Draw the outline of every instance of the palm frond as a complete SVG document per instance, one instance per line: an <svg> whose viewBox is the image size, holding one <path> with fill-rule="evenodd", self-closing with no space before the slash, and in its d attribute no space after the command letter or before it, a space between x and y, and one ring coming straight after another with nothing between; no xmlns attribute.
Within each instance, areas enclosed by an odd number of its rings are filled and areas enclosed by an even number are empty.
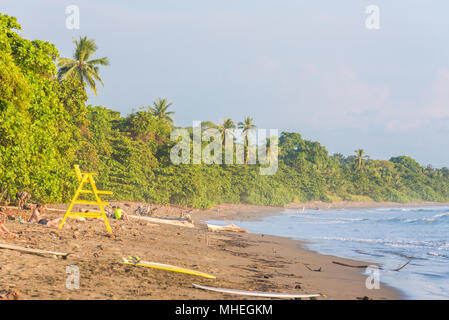
<svg viewBox="0 0 449 320"><path fill-rule="evenodd" d="M85 63L88 65L102 65L106 66L110 65L110 63L107 57L105 57L98 59L90 60Z"/></svg>

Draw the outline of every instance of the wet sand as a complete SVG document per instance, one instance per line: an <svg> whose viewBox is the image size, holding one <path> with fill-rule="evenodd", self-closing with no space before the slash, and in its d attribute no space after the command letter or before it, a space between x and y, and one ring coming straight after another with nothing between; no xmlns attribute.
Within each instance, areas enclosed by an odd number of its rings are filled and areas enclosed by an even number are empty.
<svg viewBox="0 0 449 320"><path fill-rule="evenodd" d="M362 265L366 263L316 253L303 248L301 242L286 238L256 234L208 231L202 220L226 218L237 220L252 219L280 212L281 208L263 207L240 205L221 205L209 210L193 210L177 207L159 207L152 215L159 217L179 217L181 213L190 214L194 221L195 229L169 225L148 223L140 220L120 221L111 221L114 237L109 237L102 222L69 220L67 227L60 231L53 227L9 221L5 225L19 235L18 239L2 238L0 242L33 248L72 253L65 259L48 256L41 256L0 248L0 290L10 291L14 289L20 292L21 299L248 299L252 298L205 291L193 287L192 283L218 287L244 290L307 294L322 293L329 299L359 299L366 296L375 299L398 299L402 297L400 292L382 284L380 290L368 290L365 285L366 276L361 273L363 269L350 268L332 263L336 261L352 265ZM138 256L144 260L181 266L215 275L218 279L210 279L173 272L120 264L121 257ZM78 266L80 273L80 288L71 290L66 287L67 274L66 269L70 265ZM139 203L121 202L121 206L129 215ZM26 217L30 212L8 209L13 215ZM50 217L61 217L63 212L47 211L46 215ZM64 205L52 206L63 209Z"/></svg>

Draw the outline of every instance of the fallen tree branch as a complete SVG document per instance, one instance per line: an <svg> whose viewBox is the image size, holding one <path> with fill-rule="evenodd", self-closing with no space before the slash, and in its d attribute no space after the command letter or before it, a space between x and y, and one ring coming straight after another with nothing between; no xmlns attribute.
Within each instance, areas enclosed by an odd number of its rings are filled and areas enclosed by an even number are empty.
<svg viewBox="0 0 449 320"><path fill-rule="evenodd" d="M50 208L46 208L46 210L51 211L64 212L68 211L66 209L62 209Z"/></svg>
<svg viewBox="0 0 449 320"><path fill-rule="evenodd" d="M133 219L142 220L155 223L169 224L172 225L185 227L194 228L194 224L187 221L187 220L167 219L161 218L147 217L132 215L128 215L128 217Z"/></svg>
<svg viewBox="0 0 449 320"><path fill-rule="evenodd" d="M399 271L409 264L411 261L412 260L410 260L405 263L405 264L398 268L393 270L394 271Z"/></svg>
<svg viewBox="0 0 449 320"><path fill-rule="evenodd" d="M370 266L367 265L361 265L355 266L357 265L351 265L335 261L332 261L332 263L343 266L355 268L366 268Z"/></svg>
<svg viewBox="0 0 449 320"><path fill-rule="evenodd" d="M296 262L296 264L300 264L307 268L309 270L315 272L321 272L322 270L322 268L320 267L317 269L313 269L308 266L308 265L301 262Z"/></svg>
<svg viewBox="0 0 449 320"><path fill-rule="evenodd" d="M60 256L64 258L65 258L71 253L66 253L56 252L44 250L28 248L18 246L0 243L0 248L4 249L15 250L33 254L42 255L47 255Z"/></svg>

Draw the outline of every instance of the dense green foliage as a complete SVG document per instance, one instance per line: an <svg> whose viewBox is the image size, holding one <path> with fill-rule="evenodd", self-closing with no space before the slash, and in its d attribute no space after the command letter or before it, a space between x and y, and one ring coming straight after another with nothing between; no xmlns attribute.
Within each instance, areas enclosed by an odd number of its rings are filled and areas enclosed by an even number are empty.
<svg viewBox="0 0 449 320"><path fill-rule="evenodd" d="M32 190L34 196L44 201L61 201L67 199L72 181L71 166L74 160L78 142L81 138L80 128L83 124L87 109L85 103L87 97L83 89L71 83L61 83L56 80L56 67L54 62L59 55L54 45L41 41L31 41L21 38L13 29L21 29L15 19L0 14L0 181L3 188L8 187L10 195L22 189Z"/></svg>
<svg viewBox="0 0 449 320"><path fill-rule="evenodd" d="M99 172L97 183L104 189L114 191L114 199L135 200L204 208L223 202L281 206L291 202L318 200L330 202L342 200L357 201L365 200L402 202L426 200L433 201L449 201L449 169L424 168L412 158L404 156L393 157L389 161L368 159L363 149L357 150L355 155L347 157L340 154L329 155L326 149L317 142L304 140L299 133L283 132L279 140L279 168L275 175L261 176L258 165L173 165L169 158L171 146L170 134L173 129L171 105L164 99L157 100L153 105L123 117L115 111L99 106L86 106L87 97L84 86L78 82L57 77L56 60L60 55L53 45L42 41L31 41L21 38L14 30L21 29L15 19L0 14L0 186L4 196L24 189L31 192L35 200L50 202L69 201L75 187L73 165L78 163L83 170ZM237 127L231 119L224 118L222 125L204 121L203 128L218 128L223 145L226 130ZM249 116L237 126L247 131L254 127L253 120Z"/></svg>

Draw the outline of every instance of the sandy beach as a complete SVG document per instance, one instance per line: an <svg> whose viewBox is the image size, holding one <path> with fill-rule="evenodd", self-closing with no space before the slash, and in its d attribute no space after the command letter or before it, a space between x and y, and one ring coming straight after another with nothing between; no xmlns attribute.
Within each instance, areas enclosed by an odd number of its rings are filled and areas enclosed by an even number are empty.
<svg viewBox="0 0 449 320"><path fill-rule="evenodd" d="M365 285L367 276L362 274L363 269L346 267L332 263L335 261L351 265L362 265L366 263L315 253L303 248L301 242L285 238L257 234L226 232L209 232L202 221L206 219L221 219L225 217L234 220L254 219L280 212L282 208L224 204L209 210L192 210L176 207L158 207L153 216L177 218L183 212L189 212L194 221L195 229L163 224L156 224L133 219L129 221L111 221L114 237L109 237L102 222L70 220L67 227L60 231L53 227L18 222L18 219L6 222L6 226L18 235L18 239L2 238L1 242L25 247L71 253L66 259L32 254L0 248L0 292L18 292L21 299L246 299L250 298L199 290L193 287L192 283L216 287L255 291L313 294L318 293L325 294L327 299L360 299L364 297L375 299L401 299L401 292L382 284L380 290L368 290ZM173 272L120 264L121 258L131 256L138 256L144 260L175 265L208 273L218 278L212 279ZM71 290L66 288L67 273L66 268L71 265L78 266L80 273L80 288ZM139 203L131 202L120 202L126 212L132 213ZM26 218L31 212L8 209L6 211ZM45 216L60 217L64 212L47 211ZM310 203L300 205L310 208L330 204ZM49 206L63 209L65 205ZM356 204L344 208L354 208Z"/></svg>

